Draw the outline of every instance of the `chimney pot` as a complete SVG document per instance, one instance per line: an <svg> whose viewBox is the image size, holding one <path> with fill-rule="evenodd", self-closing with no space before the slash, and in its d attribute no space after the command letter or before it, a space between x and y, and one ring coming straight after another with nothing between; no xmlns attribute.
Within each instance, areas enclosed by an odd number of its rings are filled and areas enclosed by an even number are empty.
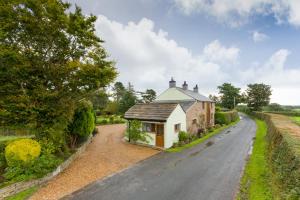
<svg viewBox="0 0 300 200"><path fill-rule="evenodd" d="M196 85L193 89L194 92L197 93L198 93L198 85L196 83Z"/></svg>
<svg viewBox="0 0 300 200"><path fill-rule="evenodd" d="M182 86L182 87L184 90L188 90L188 85L185 80L184 83Z"/></svg>
<svg viewBox="0 0 300 200"><path fill-rule="evenodd" d="M173 78L173 76L169 82L169 88L177 87L176 86L176 82Z"/></svg>

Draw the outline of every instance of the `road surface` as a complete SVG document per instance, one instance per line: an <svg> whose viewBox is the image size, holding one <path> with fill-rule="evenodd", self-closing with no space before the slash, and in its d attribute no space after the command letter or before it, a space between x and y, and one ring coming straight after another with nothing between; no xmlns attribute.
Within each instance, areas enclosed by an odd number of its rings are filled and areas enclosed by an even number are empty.
<svg viewBox="0 0 300 200"><path fill-rule="evenodd" d="M164 152L150 158L120 173L89 185L82 189L64 198L66 199L83 200L89 199L90 200L184 200L232 200L237 192L240 178L248 155L251 148L253 138L255 137L256 126L254 121L244 115L240 122L236 125L215 136L203 143L192 148L183 151L179 153L172 153Z"/></svg>

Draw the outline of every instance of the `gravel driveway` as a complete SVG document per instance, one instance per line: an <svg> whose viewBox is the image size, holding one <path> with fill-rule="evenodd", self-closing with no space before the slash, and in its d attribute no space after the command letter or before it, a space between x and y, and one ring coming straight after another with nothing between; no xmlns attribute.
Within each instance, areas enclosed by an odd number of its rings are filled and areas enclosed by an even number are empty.
<svg viewBox="0 0 300 200"><path fill-rule="evenodd" d="M159 152L159 151L149 148L129 144L122 141L126 127L123 125L111 125L99 126L98 129L100 133L95 136L91 144L90 143L85 152L68 167L65 171L61 173L42 188L29 199L34 200L40 200L42 199L46 200L58 199L83 187L90 183L109 175L128 167L141 160L143 160Z"/></svg>

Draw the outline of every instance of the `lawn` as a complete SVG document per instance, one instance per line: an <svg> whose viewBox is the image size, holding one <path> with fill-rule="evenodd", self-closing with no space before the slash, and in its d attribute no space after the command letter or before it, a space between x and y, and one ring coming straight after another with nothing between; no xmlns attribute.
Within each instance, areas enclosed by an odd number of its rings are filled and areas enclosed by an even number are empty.
<svg viewBox="0 0 300 200"><path fill-rule="evenodd" d="M272 199L271 186L269 185L270 181L270 175L268 166L266 158L266 142L265 138L267 131L267 127L265 122L260 120L255 120L257 125L256 138L253 147L253 151L246 165L243 176L241 180L240 191L237 198L239 200L267 200Z"/></svg>
<svg viewBox="0 0 300 200"><path fill-rule="evenodd" d="M0 134L0 142L9 141L17 139L26 138L30 138L34 137L34 135L24 136L1 136Z"/></svg>
<svg viewBox="0 0 300 200"><path fill-rule="evenodd" d="M297 117L291 117L294 122L299 125L300 125L300 117L299 116Z"/></svg>
<svg viewBox="0 0 300 200"><path fill-rule="evenodd" d="M219 133L223 130L229 127L234 125L240 121L238 120L236 121L231 123L227 125L226 125L214 130L214 131L209 133L203 137L195 140L195 141L192 142L179 147L172 148L165 150L168 152L180 152L185 149L190 148L201 143L202 143L213 136Z"/></svg>
<svg viewBox="0 0 300 200"><path fill-rule="evenodd" d="M103 115L101 116L97 116L96 120L96 124L98 125L113 124L118 124L127 122L120 116L118 115Z"/></svg>

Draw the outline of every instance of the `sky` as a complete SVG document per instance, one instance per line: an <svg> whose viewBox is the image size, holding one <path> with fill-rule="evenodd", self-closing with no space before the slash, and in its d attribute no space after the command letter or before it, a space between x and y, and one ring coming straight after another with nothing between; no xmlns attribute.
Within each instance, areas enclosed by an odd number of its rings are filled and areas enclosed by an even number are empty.
<svg viewBox="0 0 300 200"><path fill-rule="evenodd" d="M199 92L205 95L218 94L217 86L227 82L246 90L247 84L256 83L264 83L272 86L272 92L271 101L285 105L300 105L300 0L295 0L69 0L70 4L75 4L82 8L83 13L87 15L92 14L98 17L95 26L97 35L105 41L103 45L109 54L109 59L114 60L119 74L117 79L125 84L131 82L136 90L143 91L148 88L156 90L158 94L168 88L168 82L172 76L180 87L185 80L191 89L198 83Z"/></svg>

